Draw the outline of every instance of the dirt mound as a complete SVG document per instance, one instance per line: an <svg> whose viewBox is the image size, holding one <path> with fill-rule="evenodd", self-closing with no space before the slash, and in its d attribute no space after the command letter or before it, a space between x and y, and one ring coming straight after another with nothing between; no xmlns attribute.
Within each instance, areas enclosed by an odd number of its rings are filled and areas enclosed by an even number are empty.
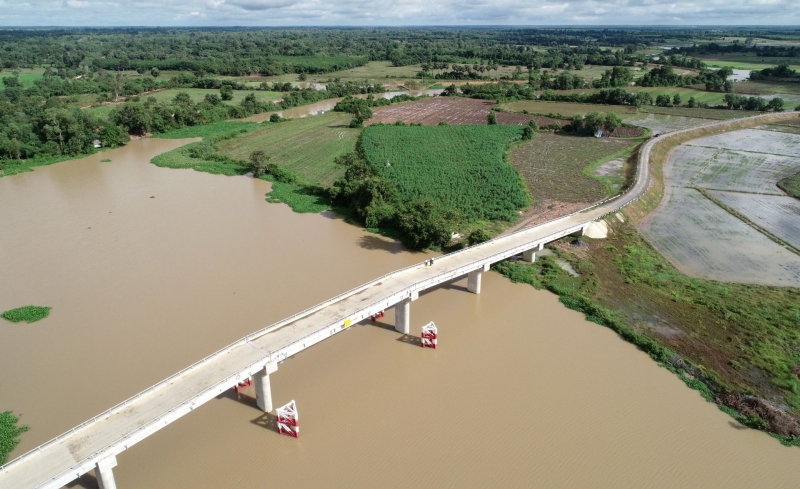
<svg viewBox="0 0 800 489"><path fill-rule="evenodd" d="M769 431L778 434L794 438L800 435L800 421L794 417L774 406L765 400L760 398L741 394L722 394L717 396L716 402L732 408L747 417L758 416L767 423Z"/></svg>

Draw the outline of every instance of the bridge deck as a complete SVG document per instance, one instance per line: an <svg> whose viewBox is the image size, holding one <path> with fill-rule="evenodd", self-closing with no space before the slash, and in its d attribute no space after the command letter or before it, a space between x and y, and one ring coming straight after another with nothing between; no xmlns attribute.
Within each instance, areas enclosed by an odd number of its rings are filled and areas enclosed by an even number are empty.
<svg viewBox="0 0 800 489"><path fill-rule="evenodd" d="M654 141L650 141L642 148L636 182L623 196L579 213L533 227L436 259L434 266L417 265L392 273L238 341L175 375L0 468L0 488L59 487L93 469L97 461L119 453L222 392L234 386L238 380L256 372L267 363L295 353L343 329L347 319L357 322L418 292L534 247L574 232L587 224L621 208L640 196L648 187L649 153Z"/></svg>

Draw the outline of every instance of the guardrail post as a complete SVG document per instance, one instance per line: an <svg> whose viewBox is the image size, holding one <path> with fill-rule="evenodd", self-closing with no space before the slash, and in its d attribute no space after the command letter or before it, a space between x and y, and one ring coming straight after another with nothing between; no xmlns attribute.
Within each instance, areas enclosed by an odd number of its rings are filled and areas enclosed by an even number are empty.
<svg viewBox="0 0 800 489"><path fill-rule="evenodd" d="M278 370L277 362L266 363L266 367L253 375L255 392L256 392L256 401L259 408L265 412L269 412L272 411L273 407L269 374Z"/></svg>
<svg viewBox="0 0 800 489"><path fill-rule="evenodd" d="M117 461L115 456L111 456L97 462L95 469L96 478L100 489L116 489L116 485L112 469L117 466Z"/></svg>

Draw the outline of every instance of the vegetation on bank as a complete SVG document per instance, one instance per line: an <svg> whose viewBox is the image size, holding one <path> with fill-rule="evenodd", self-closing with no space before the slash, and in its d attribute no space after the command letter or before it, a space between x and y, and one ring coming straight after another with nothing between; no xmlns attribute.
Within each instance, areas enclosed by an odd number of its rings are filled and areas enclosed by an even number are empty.
<svg viewBox="0 0 800 489"><path fill-rule="evenodd" d="M27 425L18 426L19 419L10 411L0 412L0 465L6 464L8 454L20 443L19 436L23 433L29 430Z"/></svg>
<svg viewBox="0 0 800 489"><path fill-rule="evenodd" d="M24 321L28 323L32 323L48 317L50 313L51 307L46 307L29 305L6 311L0 316L7 320L15 323Z"/></svg>
<svg viewBox="0 0 800 489"><path fill-rule="evenodd" d="M778 182L778 187L785 191L789 195L796 198L800 199L800 173L797 173Z"/></svg>

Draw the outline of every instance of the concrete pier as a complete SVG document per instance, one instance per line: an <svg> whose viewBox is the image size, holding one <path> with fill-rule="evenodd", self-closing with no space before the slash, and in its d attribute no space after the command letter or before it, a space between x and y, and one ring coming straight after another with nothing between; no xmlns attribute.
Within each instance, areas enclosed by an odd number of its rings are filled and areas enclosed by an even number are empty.
<svg viewBox="0 0 800 489"><path fill-rule="evenodd" d="M543 243L540 243L539 245L527 251L523 251L522 256L522 260L531 263L535 262L536 258L536 252L543 250Z"/></svg>
<svg viewBox="0 0 800 489"><path fill-rule="evenodd" d="M273 410L273 406L269 374L277 371L277 362L266 364L265 368L253 375L254 383L254 387L256 394L256 401L259 408L265 412L269 412Z"/></svg>
<svg viewBox="0 0 800 489"><path fill-rule="evenodd" d="M490 265L486 264L479 269L468 273L468 291L479 295L481 291L482 273L489 270Z"/></svg>
<svg viewBox="0 0 800 489"><path fill-rule="evenodd" d="M412 299L408 298L400 301L395 307L395 329L402 334L410 334L410 306Z"/></svg>
<svg viewBox="0 0 800 489"><path fill-rule="evenodd" d="M116 489L116 485L112 469L117 466L117 461L115 456L111 456L96 463L95 472L99 488L102 489Z"/></svg>

